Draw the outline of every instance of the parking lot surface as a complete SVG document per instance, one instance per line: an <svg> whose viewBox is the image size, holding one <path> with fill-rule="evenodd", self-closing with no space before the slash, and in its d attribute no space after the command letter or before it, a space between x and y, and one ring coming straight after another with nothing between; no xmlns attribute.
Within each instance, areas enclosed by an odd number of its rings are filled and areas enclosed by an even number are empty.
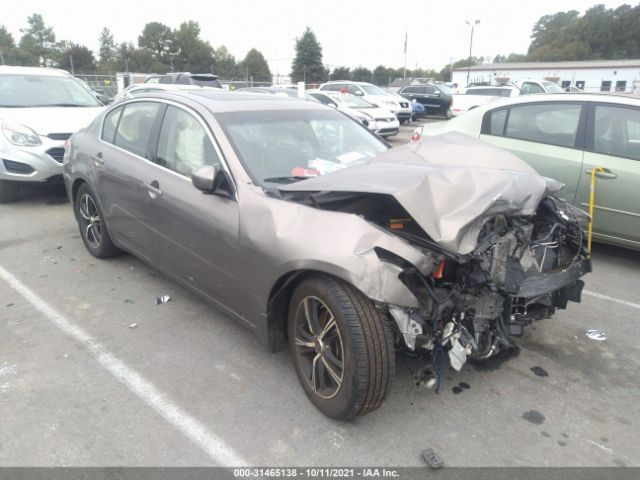
<svg viewBox="0 0 640 480"><path fill-rule="evenodd" d="M584 300L529 328L509 354L482 364L467 364L460 373L449 369L442 393L415 387L411 371L419 366L413 360L398 356L396 381L390 396L380 410L349 423L328 420L311 405L299 384L287 351L269 354L248 330L126 253L109 261L100 261L87 254L62 188L26 189L18 203L0 206L0 460L2 466L193 466L243 463L255 465L423 466L420 451L432 447L451 466L640 466L640 401L640 345L638 341L638 317L640 313L640 252L595 244L593 273L587 276ZM414 126L405 126L391 144L406 143ZM604 342L588 338L586 332L594 328L607 334ZM171 302L156 304L157 296L169 295Z"/></svg>

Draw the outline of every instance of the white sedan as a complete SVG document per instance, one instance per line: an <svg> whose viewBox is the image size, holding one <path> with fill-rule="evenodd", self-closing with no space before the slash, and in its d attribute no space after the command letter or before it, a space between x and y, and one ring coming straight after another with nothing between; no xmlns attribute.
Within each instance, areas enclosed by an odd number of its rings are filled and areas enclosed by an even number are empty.
<svg viewBox="0 0 640 480"><path fill-rule="evenodd" d="M308 93L322 103L334 107L360 121L370 130L383 137L389 137L395 135L399 132L399 121L395 114L385 109L376 106L352 94L329 91L311 90L307 90Z"/></svg>

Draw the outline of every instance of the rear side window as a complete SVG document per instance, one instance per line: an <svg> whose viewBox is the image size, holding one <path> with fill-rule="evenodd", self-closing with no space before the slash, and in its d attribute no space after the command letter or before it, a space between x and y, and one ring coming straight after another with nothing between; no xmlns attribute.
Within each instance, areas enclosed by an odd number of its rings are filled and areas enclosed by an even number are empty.
<svg viewBox="0 0 640 480"><path fill-rule="evenodd" d="M120 117L122 113L123 108L119 107L109 112L105 117L103 124L102 133L101 137L104 142L113 143L116 131Z"/></svg>
<svg viewBox="0 0 640 480"><path fill-rule="evenodd" d="M507 114L508 110L505 109L490 112L490 134L500 136L504 135L504 131L506 123Z"/></svg>
<svg viewBox="0 0 640 480"><path fill-rule="evenodd" d="M505 132L506 137L566 147L574 147L575 145L582 106L574 104L547 103L512 107L510 111Z"/></svg>
<svg viewBox="0 0 640 480"><path fill-rule="evenodd" d="M147 151L147 147L152 126L157 113L161 104L154 102L137 102L125 105L116 132L114 144L132 153L144 158L149 158Z"/></svg>
<svg viewBox="0 0 640 480"><path fill-rule="evenodd" d="M402 93L418 93L418 91L417 87L416 87L408 86L410 87L405 87L402 91Z"/></svg>
<svg viewBox="0 0 640 480"><path fill-rule="evenodd" d="M602 154L628 158L636 160L640 160L640 110L631 108L627 108L612 106L596 106L594 120L594 152Z"/></svg>
<svg viewBox="0 0 640 480"><path fill-rule="evenodd" d="M160 165L180 174L190 177L193 170L199 166L208 165L220 165L221 161L206 131L200 122L191 114L180 108L168 106L164 118L160 133L156 158L156 162Z"/></svg>
<svg viewBox="0 0 640 480"><path fill-rule="evenodd" d="M582 108L581 104L545 103L516 106L488 112L483 122L482 133L529 141L565 147L575 147Z"/></svg>

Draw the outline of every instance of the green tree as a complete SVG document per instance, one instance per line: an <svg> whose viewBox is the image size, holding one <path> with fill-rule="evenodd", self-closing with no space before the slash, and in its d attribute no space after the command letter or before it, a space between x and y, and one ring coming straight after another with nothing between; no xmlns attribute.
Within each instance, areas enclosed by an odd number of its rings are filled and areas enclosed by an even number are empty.
<svg viewBox="0 0 640 480"><path fill-rule="evenodd" d="M152 52L156 59L164 63L164 60L168 59L168 55L173 52L173 42L174 38L173 31L167 26L158 22L151 22L146 24L141 34L138 38L138 47Z"/></svg>
<svg viewBox="0 0 640 480"><path fill-rule="evenodd" d="M297 38L295 47L296 53L292 66L291 78L293 82L304 81L307 83L315 83L320 82L325 78L327 74L322 62L322 48L311 28L307 27L300 38Z"/></svg>
<svg viewBox="0 0 640 480"><path fill-rule="evenodd" d="M374 69L373 74L373 83L377 85L383 86L387 86L394 78L394 69L388 68L382 65L379 65Z"/></svg>
<svg viewBox="0 0 640 480"><path fill-rule="evenodd" d="M365 67L359 66L353 70L352 75L352 79L355 81L371 82L373 75L372 71Z"/></svg>
<svg viewBox="0 0 640 480"><path fill-rule="evenodd" d="M173 63L175 69L183 71L189 71L197 73L204 73L214 70L216 62L214 50L210 44L200 38L201 29L198 23L194 21L188 21L182 23L178 29L173 32L173 40L172 52L169 53L170 57L169 61Z"/></svg>
<svg viewBox="0 0 640 480"><path fill-rule="evenodd" d="M244 74L240 72L234 56L229 53L226 47L223 45L214 50L214 73L218 75L222 79L231 80L238 77L245 78Z"/></svg>
<svg viewBox="0 0 640 480"><path fill-rule="evenodd" d="M117 55L116 69L120 71L124 71L144 73L167 73L167 66L156 59L155 55L147 49L142 48L138 49L130 42L124 42L119 45Z"/></svg>
<svg viewBox="0 0 640 480"><path fill-rule="evenodd" d="M254 82L272 82L272 75L267 62L261 52L254 48L252 48L247 54L242 62L243 64L243 70L246 71L249 78L253 78Z"/></svg>
<svg viewBox="0 0 640 480"><path fill-rule="evenodd" d="M100 70L107 71L113 70L114 63L116 59L117 51L113 35L109 29L105 27L101 32L99 39L99 58Z"/></svg>
<svg viewBox="0 0 640 480"><path fill-rule="evenodd" d="M27 18L27 28L20 30L23 34L20 40L19 46L28 56L32 58L34 63L46 65L55 58L56 54L55 45L55 35L52 28L46 25L41 14L35 13Z"/></svg>
<svg viewBox="0 0 640 480"><path fill-rule="evenodd" d="M93 53L88 47L70 42L63 42L59 45L60 51L58 63L58 68L73 72L86 71L84 72L95 71L97 66Z"/></svg>
<svg viewBox="0 0 640 480"><path fill-rule="evenodd" d="M347 67L336 67L331 73L331 79L334 80L351 80L351 72L349 68Z"/></svg>

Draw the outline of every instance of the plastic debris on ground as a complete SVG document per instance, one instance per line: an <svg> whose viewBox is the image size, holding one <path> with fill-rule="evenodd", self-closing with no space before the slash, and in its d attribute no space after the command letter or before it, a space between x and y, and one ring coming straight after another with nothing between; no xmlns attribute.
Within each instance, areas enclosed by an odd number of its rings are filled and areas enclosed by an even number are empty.
<svg viewBox="0 0 640 480"><path fill-rule="evenodd" d="M593 329L591 329L586 332L586 336L591 339L594 340L600 341L604 341L607 339L605 333L599 330Z"/></svg>
<svg viewBox="0 0 640 480"><path fill-rule="evenodd" d="M440 468L444 465L444 461L431 447L422 451L421 455L425 462L431 467L435 469Z"/></svg>
<svg viewBox="0 0 640 480"><path fill-rule="evenodd" d="M171 297L167 295L162 295L164 296L157 297L156 300L156 305L164 304L169 302L171 299Z"/></svg>
<svg viewBox="0 0 640 480"><path fill-rule="evenodd" d="M133 323L129 325L130 330L131 329L133 329L137 328L138 325L135 323Z"/></svg>

